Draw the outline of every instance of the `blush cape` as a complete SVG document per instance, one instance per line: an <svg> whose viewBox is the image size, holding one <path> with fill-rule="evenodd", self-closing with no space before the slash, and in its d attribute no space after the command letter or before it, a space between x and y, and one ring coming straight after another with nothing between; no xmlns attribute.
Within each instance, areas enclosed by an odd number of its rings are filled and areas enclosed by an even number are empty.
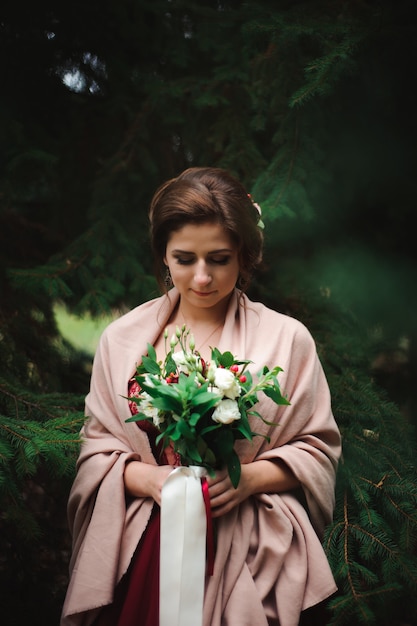
<svg viewBox="0 0 417 626"><path fill-rule="evenodd" d="M302 484L299 492L256 494L217 521L217 544L213 575L207 577L204 604L204 626L280 624L286 626L297 626L301 611L323 600L335 592L336 586L320 540L325 526L332 520L336 469L341 452L340 434L332 414L329 390L313 339L306 327L298 321L251 301L237 290L231 295L224 327L217 348L231 351L236 357L251 360L250 370L254 375L265 365L284 368L278 377L282 391L292 404L278 407L262 393L257 409L273 426L266 425L258 418L252 417L252 430L270 436L270 442L260 436L235 443L242 463L264 459L284 461ZM112 603L115 586L126 571L151 515L153 501L149 498L126 498L123 479L125 464L134 459L156 465L147 436L135 423L125 423L130 414L127 398L127 385L149 342L153 345L180 299L175 287L167 294L139 306L109 325L101 337L94 361L90 390L86 398L86 422L81 432L82 442L75 478L68 502L68 514L73 543L69 582L60 626L89 626L103 606Z"/></svg>

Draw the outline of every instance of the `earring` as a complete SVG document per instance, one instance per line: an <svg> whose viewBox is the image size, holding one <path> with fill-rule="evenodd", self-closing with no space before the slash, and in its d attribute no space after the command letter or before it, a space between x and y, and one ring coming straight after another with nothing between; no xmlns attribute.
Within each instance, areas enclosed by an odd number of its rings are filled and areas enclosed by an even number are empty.
<svg viewBox="0 0 417 626"><path fill-rule="evenodd" d="M169 268L170 267L166 267L166 271L164 281L165 287L168 289L173 287L173 283Z"/></svg>
<svg viewBox="0 0 417 626"><path fill-rule="evenodd" d="M248 276L245 277L240 274L239 275L236 284L237 288L244 292L248 287L250 281L250 277Z"/></svg>

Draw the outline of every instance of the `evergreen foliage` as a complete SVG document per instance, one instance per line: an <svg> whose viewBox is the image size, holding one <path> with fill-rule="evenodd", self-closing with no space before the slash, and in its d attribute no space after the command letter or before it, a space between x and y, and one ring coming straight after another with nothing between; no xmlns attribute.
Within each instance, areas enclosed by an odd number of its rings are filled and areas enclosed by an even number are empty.
<svg viewBox="0 0 417 626"><path fill-rule="evenodd" d="M409 224L415 209L414 169L416 125L412 92L416 35L415 4L407 0L312 1L122 0L57 3L43 0L22 9L20 1L4 1L0 10L0 70L4 87L0 101L0 463L0 583L7 591L3 612L12 607L16 623L56 624L65 588L69 538L65 522L65 504L74 469L92 356L76 350L60 336L53 315L57 300L78 315L122 310L157 295L147 243L147 207L156 185L190 165L225 166L242 179L264 211L267 271L253 284L252 295L304 321L316 337L331 388L335 414L343 432L344 456L338 473L336 515L324 542L340 589L329 605L330 624L341 626L353 623L391 625L397 621L417 622L415 421L417 352L415 241ZM372 365L382 360L388 365L377 371ZM407 347L398 359L400 344Z"/></svg>
<svg viewBox="0 0 417 626"><path fill-rule="evenodd" d="M379 334L361 325L352 313L342 308L329 292L311 284L309 275L303 276L295 294L285 281L274 287L273 278L263 277L262 284L256 282L253 295L268 304L295 316L307 325L315 338L332 394L333 410L342 434L343 454L338 470L336 488L336 507L333 522L326 529L324 544L339 590L327 603L329 626L360 624L387 626L416 623L417 609L417 498L415 429L370 373L372 361L382 348ZM290 266L285 273L291 282Z"/></svg>
<svg viewBox="0 0 417 626"><path fill-rule="evenodd" d="M331 625L352 623L365 624L393 624L401 617L405 623L410 623L417 614L417 489L413 432L396 405L383 393L367 375L366 363L372 350L372 342L358 330L357 324L329 321L327 337L333 336L335 343L326 340L323 357L331 389L335 416L341 428L343 440L343 457L338 471L336 495L336 513L333 524L328 527L324 544L339 587L339 594L328 603L332 613ZM343 325L345 325L345 336L350 338L348 345L340 339ZM357 351L351 351L353 342Z"/></svg>

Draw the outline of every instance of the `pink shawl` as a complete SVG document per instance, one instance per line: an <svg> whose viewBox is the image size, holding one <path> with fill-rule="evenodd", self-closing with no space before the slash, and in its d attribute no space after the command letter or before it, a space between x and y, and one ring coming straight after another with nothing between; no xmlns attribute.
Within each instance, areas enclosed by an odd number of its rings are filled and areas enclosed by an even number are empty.
<svg viewBox="0 0 417 626"><path fill-rule="evenodd" d="M280 408L263 395L257 410L277 426L267 427L257 418L252 430L270 435L270 444L262 437L237 442L236 448L243 463L258 459L282 459L302 483L301 493L260 494L250 498L218 521L217 546L214 575L207 578L204 609L204 626L227 624L267 626L269 620L288 626L298 626L300 612L331 595L337 589L320 541L325 524L332 520L336 468L341 451L339 431L332 415L328 386L310 333L300 322L253 302L236 291L231 298L222 335L217 347L222 351L229 350L237 357L253 360L251 370L254 375L265 364L284 368L278 379L292 405ZM156 464L146 435L133 423L124 422L130 415L127 399L127 384L148 344L155 341L178 301L178 292L173 288L169 294L141 305L111 324L102 335L95 357L90 391L86 399L86 423L82 430L83 441L77 465L77 472L68 503L69 523L73 538L73 552L70 564L71 575L60 626L89 626L101 607L112 602L114 588L127 569L139 540L145 530L153 505L150 498L125 499L123 476L126 463L133 459Z"/></svg>

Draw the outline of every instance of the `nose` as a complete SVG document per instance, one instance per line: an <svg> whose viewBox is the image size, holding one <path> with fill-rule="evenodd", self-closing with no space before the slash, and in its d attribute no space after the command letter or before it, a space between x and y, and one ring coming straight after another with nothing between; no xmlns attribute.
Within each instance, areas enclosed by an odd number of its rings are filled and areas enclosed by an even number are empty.
<svg viewBox="0 0 417 626"><path fill-rule="evenodd" d="M194 279L196 284L200 286L206 286L211 282L212 278L210 274L206 262L202 262L197 264Z"/></svg>

